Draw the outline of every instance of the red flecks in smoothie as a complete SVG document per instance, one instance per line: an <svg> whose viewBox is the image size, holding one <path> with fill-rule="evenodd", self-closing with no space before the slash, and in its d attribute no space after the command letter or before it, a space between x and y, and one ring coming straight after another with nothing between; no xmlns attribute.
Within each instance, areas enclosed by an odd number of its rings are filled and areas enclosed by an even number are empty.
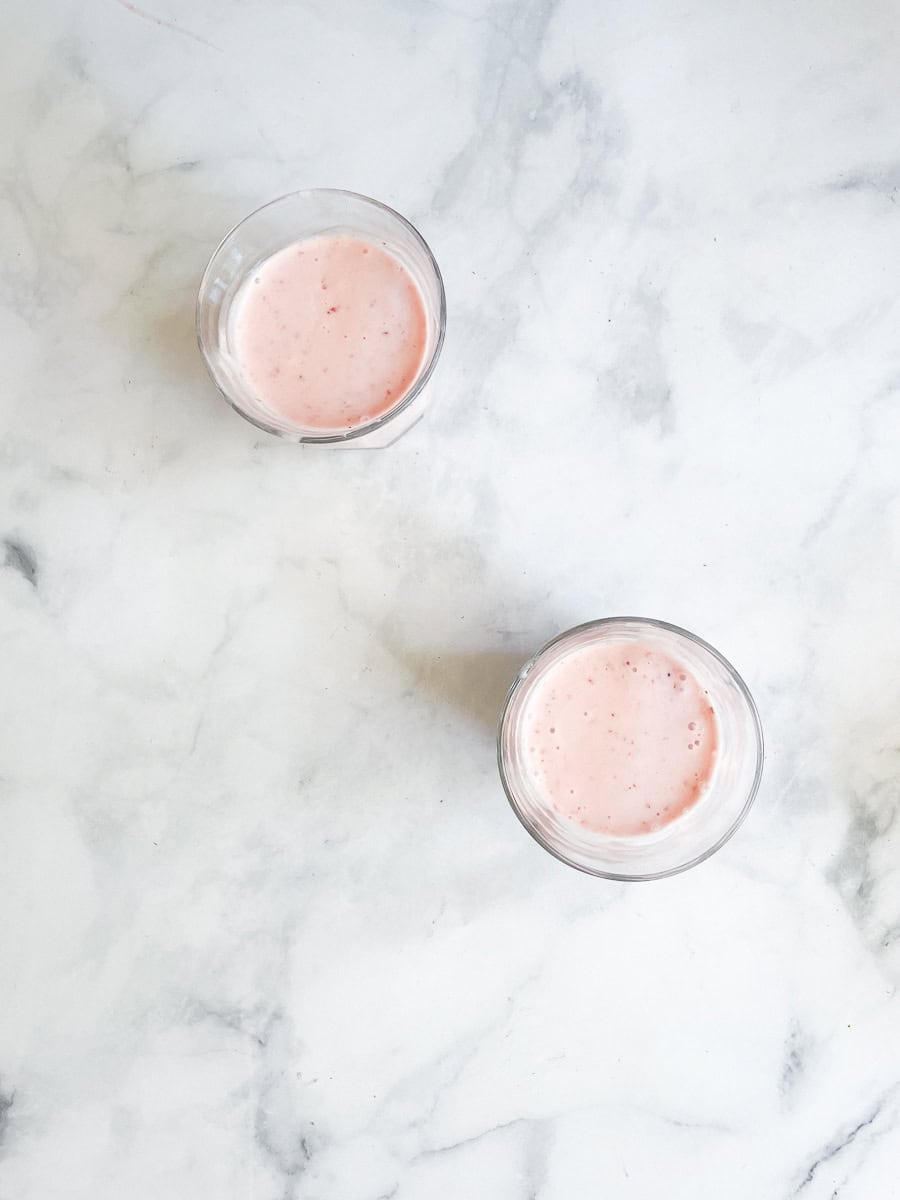
<svg viewBox="0 0 900 1200"><path fill-rule="evenodd" d="M352 236L321 236L290 246L270 257L256 271L252 288L246 287L236 301L232 328L236 356L248 386L266 408L312 431L349 429L385 414L402 397L419 373L427 348L427 319L422 293L405 267L385 249Z"/></svg>
<svg viewBox="0 0 900 1200"><path fill-rule="evenodd" d="M715 767L718 738L717 722L705 692L686 666L648 644L610 641L577 648L558 661L535 684L523 715L523 728L528 747L527 760L536 788L560 814L593 832L624 836L646 833L672 822L694 805L705 791ZM674 677L672 689L655 686Z"/></svg>

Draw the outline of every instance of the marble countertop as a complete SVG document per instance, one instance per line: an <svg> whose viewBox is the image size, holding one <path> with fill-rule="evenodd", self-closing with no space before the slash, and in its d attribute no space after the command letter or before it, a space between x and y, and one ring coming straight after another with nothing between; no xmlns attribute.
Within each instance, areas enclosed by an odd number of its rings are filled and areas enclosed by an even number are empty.
<svg viewBox="0 0 900 1200"><path fill-rule="evenodd" d="M0 1197L4 1200L436 1200L885 1200L900 1196L900 457L900 15L890 3L600 5L591 0L303 0L30 1L4 13L0 116L0 456L0 829ZM702 867L661 883L625 886L583 876L543 854L512 818L495 773L494 720L515 666L552 633L584 619L629 612L671 620L714 642L744 674L759 703L769 748L762 790L740 834ZM417 222L444 268L449 330L428 417L390 450L339 453L288 446L242 422L214 393L195 349L192 305L205 260L229 225L268 198L304 186L346 187L381 198Z"/></svg>

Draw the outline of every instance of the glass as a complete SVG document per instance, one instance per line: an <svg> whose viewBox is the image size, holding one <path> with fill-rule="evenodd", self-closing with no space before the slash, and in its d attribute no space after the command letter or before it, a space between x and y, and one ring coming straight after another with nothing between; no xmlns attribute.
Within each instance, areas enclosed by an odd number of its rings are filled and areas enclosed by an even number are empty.
<svg viewBox="0 0 900 1200"><path fill-rule="evenodd" d="M550 641L522 667L509 692L501 716L498 737L498 763L502 783L515 815L543 848L568 865L607 879L638 881L662 878L685 870L707 859L733 835L748 813L760 784L764 757L763 736L757 708L742 678L720 653L697 636L665 622L643 618L626 617L598 620L573 628ZM707 691L718 720L718 747L711 779L695 804L662 828L648 833L618 836L586 830L554 809L534 781L525 757L523 719L533 687L553 665L574 649L604 641L644 643L684 664Z"/></svg>
<svg viewBox="0 0 900 1200"><path fill-rule="evenodd" d="M220 392L238 413L266 432L300 443L374 448L391 444L420 419L427 402L428 385L434 371L445 337L446 303L442 277L431 251L417 230L398 213L375 200L351 192L329 189L315 189L286 195L253 212L229 232L212 255L200 284L196 315L197 338L206 366ZM404 266L419 287L425 304L427 327L426 349L418 375L393 407L375 419L340 432L308 430L264 406L247 385L234 352L232 324L233 304L247 278L271 255L296 241L321 234L356 236L381 243Z"/></svg>

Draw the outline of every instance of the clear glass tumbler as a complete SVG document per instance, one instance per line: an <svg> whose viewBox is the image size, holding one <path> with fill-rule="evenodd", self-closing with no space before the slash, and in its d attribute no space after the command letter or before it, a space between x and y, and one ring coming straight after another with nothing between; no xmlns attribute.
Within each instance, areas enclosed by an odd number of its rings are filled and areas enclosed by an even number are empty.
<svg viewBox="0 0 900 1200"><path fill-rule="evenodd" d="M428 387L442 348L446 323L446 299L440 271L431 251L417 230L397 212L373 199L344 190L316 189L287 194L250 214L227 234L211 257L200 284L196 314L197 339L208 370L219 391L238 413L266 432L297 442L327 446L376 448L389 445L416 423L426 407ZM323 234L356 236L382 244L410 273L424 297L427 325L426 349L418 374L390 410L365 423L337 432L306 429L264 406L246 383L234 350L233 323L234 303L246 281L269 256L297 241Z"/></svg>
<svg viewBox="0 0 900 1200"><path fill-rule="evenodd" d="M746 817L759 787L764 759L763 735L756 706L741 676L717 650L691 633L664 622L645 618L622 617L594 621L574 628L553 639L524 664L510 690L502 712L498 736L498 762L502 783L517 818L545 850L572 867L608 879L638 881L662 878L685 870L707 859L729 839ZM718 742L712 775L697 802L673 820L653 832L620 836L590 831L555 810L535 780L527 762L523 719L532 689L552 667L573 650L604 641L641 643L683 663L707 693L716 715Z"/></svg>

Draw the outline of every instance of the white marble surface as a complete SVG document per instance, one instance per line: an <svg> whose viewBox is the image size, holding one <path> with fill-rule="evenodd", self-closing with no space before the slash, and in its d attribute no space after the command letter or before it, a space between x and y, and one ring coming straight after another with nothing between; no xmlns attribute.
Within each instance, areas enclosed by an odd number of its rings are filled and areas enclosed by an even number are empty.
<svg viewBox="0 0 900 1200"><path fill-rule="evenodd" d="M886 1200L900 1195L900 305L900 11L889 2L616 4L590 1L140 0L7 4L0 76L0 462L0 821L4 860L0 888L0 1197L4 1200L378 1200L771 1200ZM495 775L493 720L514 665L549 634L583 619L626 612L665 617L714 641L744 673L759 701L770 749L762 792L740 836L702 868L658 885L613 885L578 875L541 852L512 819ZM433 412L393 449L368 454L303 451L260 435L216 398L193 345L193 295L208 253L232 221L282 191L311 185L349 187L389 201L419 223L444 269L451 319Z"/></svg>

